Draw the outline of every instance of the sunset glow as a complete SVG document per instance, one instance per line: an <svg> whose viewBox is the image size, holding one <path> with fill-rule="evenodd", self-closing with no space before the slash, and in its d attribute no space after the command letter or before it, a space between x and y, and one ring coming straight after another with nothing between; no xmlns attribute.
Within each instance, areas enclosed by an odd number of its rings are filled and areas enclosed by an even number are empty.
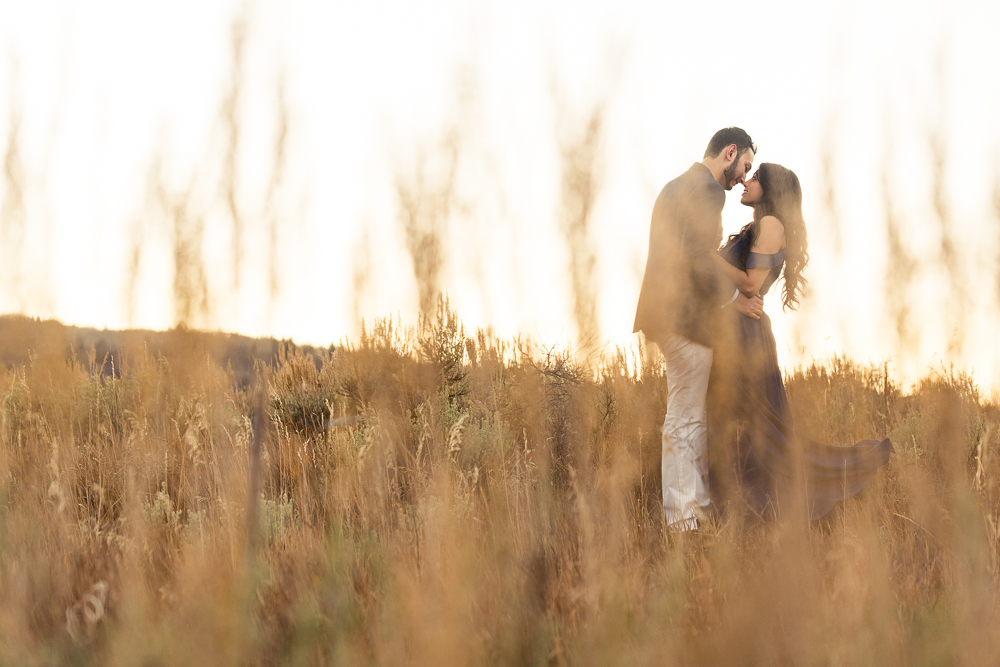
<svg viewBox="0 0 1000 667"><path fill-rule="evenodd" d="M0 133L8 157L2 199L0 309L94 327L168 329L183 317L193 326L325 345L356 336L360 320L395 315L415 323L420 303L401 192L413 192L441 247L437 281L468 328L492 326L499 335L571 343L578 337L564 225L566 156L585 141L588 123L597 123L590 163L595 193L582 248L594 256L593 301L602 346L635 344L631 328L643 268L652 203L662 185L699 159L712 132L731 123L746 128L761 148L756 162L778 162L796 171L802 183L810 242L809 291L798 313L784 313L769 299L781 360L786 366L835 354L891 364L907 379L954 362L989 387L1000 369L1000 139L995 121L1000 111L991 46L1000 8L990 3L895 3L617 3L604 6L532 2L430 3L171 3L155 9L132 2L5 5L1 10ZM176 278L178 238L194 249L193 298L179 311ZM750 220L735 188L723 213L727 234ZM171 216L182 208L191 225L181 230ZM288 126L281 158L276 157L282 123ZM244 34L237 69L233 35ZM891 251L890 219L901 244ZM227 196L230 175L237 225ZM227 122L226 99L236 100Z"/></svg>

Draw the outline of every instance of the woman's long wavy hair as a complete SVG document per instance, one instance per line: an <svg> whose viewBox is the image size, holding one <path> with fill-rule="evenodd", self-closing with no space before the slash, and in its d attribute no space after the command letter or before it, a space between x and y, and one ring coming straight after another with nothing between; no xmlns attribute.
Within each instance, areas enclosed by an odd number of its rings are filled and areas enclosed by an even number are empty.
<svg viewBox="0 0 1000 667"><path fill-rule="evenodd" d="M762 199L754 205L754 219L728 240L730 244L743 237L748 238L741 252L741 261L745 267L747 258L759 235L760 220L767 215L775 216L784 226L786 240L783 289L782 294L783 308L796 310L806 279L801 275L809 260L807 249L807 233L801 209L802 194L798 178L791 170L775 163L762 163L757 169L757 178L763 190Z"/></svg>

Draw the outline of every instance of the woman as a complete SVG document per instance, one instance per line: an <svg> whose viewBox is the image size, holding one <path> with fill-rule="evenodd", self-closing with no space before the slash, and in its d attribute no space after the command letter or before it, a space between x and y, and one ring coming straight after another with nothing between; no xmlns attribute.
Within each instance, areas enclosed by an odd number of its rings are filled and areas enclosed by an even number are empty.
<svg viewBox="0 0 1000 667"><path fill-rule="evenodd" d="M775 342L766 311L757 321L734 312L727 315L729 343L715 347L718 360L713 371L712 412L721 428L714 429L717 445L710 449L728 451L737 474L736 489L759 514L770 514L802 497L805 510L813 520L827 514L837 501L857 494L888 459L893 447L888 440L866 440L849 447L835 447L797 438L790 424L790 411L777 359ZM805 281L801 274L808 261L807 236L801 209L801 189L795 173L777 164L763 163L744 187L741 203L754 209L753 221L731 237L714 258L743 294L764 296L783 271L782 303L785 308L796 309ZM728 486L720 479L723 494Z"/></svg>

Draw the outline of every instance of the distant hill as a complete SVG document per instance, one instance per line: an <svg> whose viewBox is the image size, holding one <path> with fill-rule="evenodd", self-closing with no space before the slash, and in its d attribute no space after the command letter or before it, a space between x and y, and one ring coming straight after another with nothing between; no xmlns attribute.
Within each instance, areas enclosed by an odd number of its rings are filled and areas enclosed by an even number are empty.
<svg viewBox="0 0 1000 667"><path fill-rule="evenodd" d="M75 357L79 363L92 365L94 372L109 376L117 373L122 366L123 355L146 352L154 357L160 357L177 366L186 366L196 359L206 359L222 368L232 367L235 385L244 387L251 378L255 361L271 364L277 361L282 350L292 348L318 356L318 348L295 345L292 341L269 338L253 338L237 334L200 331L180 327L165 331L135 329L115 331L65 325L55 320L45 320L19 315L1 315L0 320L0 363L9 368L38 364L64 363Z"/></svg>

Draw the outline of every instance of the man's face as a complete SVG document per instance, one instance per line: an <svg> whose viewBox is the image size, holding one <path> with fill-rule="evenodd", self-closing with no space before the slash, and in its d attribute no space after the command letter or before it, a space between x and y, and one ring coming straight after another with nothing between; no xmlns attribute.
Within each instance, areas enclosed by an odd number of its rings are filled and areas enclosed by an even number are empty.
<svg viewBox="0 0 1000 667"><path fill-rule="evenodd" d="M746 175L751 171L754 158L754 152L750 149L745 149L742 154L737 156L730 165L727 166L724 175L724 186L727 191L732 189L735 185L744 183ZM725 150L736 150L733 148L728 148Z"/></svg>

